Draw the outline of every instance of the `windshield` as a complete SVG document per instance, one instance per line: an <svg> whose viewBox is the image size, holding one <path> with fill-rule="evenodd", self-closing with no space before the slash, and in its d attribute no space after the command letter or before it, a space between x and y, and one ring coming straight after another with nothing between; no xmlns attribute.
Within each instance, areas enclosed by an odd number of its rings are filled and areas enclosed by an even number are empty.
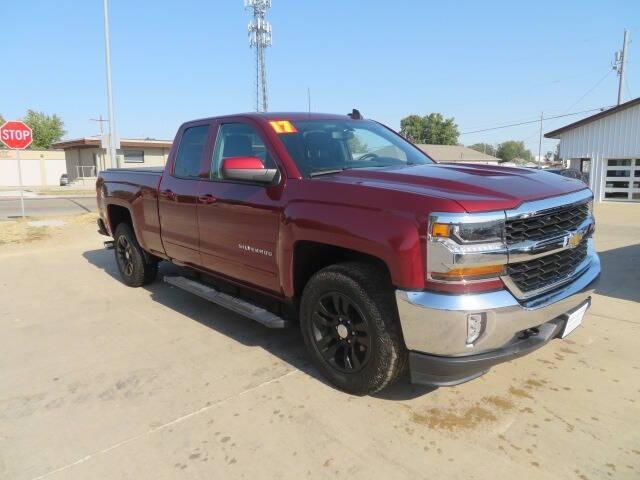
<svg viewBox="0 0 640 480"><path fill-rule="evenodd" d="M313 176L354 168L374 168L425 164L434 163L428 156L399 136L376 122L364 120L310 120L291 122L297 131L293 133L284 133L279 136L291 156L305 176Z"/></svg>

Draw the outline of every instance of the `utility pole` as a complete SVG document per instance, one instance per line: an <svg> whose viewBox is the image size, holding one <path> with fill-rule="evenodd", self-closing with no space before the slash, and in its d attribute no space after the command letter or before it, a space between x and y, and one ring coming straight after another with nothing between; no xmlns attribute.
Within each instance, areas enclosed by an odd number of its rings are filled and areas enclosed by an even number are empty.
<svg viewBox="0 0 640 480"><path fill-rule="evenodd" d="M103 118L101 114L100 114L99 118L96 119L94 118L89 119L92 121L99 122L100 134L101 138L102 137L104 133L103 124L104 123L109 121Z"/></svg>
<svg viewBox="0 0 640 480"><path fill-rule="evenodd" d="M612 69L616 71L619 78L619 83L617 103L619 106L623 101L625 69L627 58L628 32L625 28L624 33L622 51L615 51L615 58L612 64Z"/></svg>
<svg viewBox="0 0 640 480"><path fill-rule="evenodd" d="M538 159L538 169L541 169L541 153L542 149L543 129L543 117L544 113L542 112L541 111L540 122L539 138Z"/></svg>
<svg viewBox="0 0 640 480"><path fill-rule="evenodd" d="M103 0L104 22L105 53L106 69L107 93L108 100L109 132L109 137L108 152L112 169L113 168L118 168L116 156L116 133L114 115L112 92L111 67L110 46L109 23L109 13L108 0Z"/></svg>

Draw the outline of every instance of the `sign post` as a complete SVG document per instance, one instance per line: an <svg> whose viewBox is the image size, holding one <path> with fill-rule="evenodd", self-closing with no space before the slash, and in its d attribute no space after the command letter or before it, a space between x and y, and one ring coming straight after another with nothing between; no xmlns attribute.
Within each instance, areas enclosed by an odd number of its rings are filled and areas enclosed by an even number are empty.
<svg viewBox="0 0 640 480"><path fill-rule="evenodd" d="M21 162L20 155L20 150L16 150L16 155L18 171L20 194L21 214L22 218L25 218L25 213L24 196L22 176Z"/></svg>
<svg viewBox="0 0 640 480"><path fill-rule="evenodd" d="M0 140L10 149L16 150L16 155L18 167L18 176L20 192L21 208L21 212L23 219L25 216L24 195L22 181L22 174L20 154L20 150L26 149L33 141L33 137L31 128L21 121L8 121L0 127Z"/></svg>

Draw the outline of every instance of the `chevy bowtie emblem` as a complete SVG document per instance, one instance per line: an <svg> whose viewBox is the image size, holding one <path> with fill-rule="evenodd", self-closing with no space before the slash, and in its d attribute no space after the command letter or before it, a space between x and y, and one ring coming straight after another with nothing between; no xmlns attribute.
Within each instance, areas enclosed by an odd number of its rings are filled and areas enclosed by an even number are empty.
<svg viewBox="0 0 640 480"><path fill-rule="evenodd" d="M566 237L565 238L565 246L569 247L570 248L574 248L578 246L581 242L583 238L584 234L583 232L577 232L575 233L570 235Z"/></svg>

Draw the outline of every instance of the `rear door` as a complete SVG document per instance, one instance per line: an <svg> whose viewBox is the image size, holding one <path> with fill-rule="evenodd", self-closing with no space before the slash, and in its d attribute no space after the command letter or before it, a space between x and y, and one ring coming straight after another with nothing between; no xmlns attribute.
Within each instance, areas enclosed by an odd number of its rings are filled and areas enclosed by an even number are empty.
<svg viewBox="0 0 640 480"><path fill-rule="evenodd" d="M173 158L169 159L166 170L159 187L158 206L161 229L161 235L165 251L168 256L183 263L195 266L200 266L198 222L197 213L198 188L203 162L211 137L211 121L201 121L183 126L177 137L179 142Z"/></svg>
<svg viewBox="0 0 640 480"><path fill-rule="evenodd" d="M276 168L275 154L265 141L257 126L247 120L220 122L210 162L209 176L201 182L199 188L199 205L197 211L200 236L200 248L203 265L207 269L239 281L276 292L280 291L276 252L283 186L283 181L280 177L275 185L267 185L224 180L220 173L222 159L232 157L259 157L267 168Z"/></svg>

